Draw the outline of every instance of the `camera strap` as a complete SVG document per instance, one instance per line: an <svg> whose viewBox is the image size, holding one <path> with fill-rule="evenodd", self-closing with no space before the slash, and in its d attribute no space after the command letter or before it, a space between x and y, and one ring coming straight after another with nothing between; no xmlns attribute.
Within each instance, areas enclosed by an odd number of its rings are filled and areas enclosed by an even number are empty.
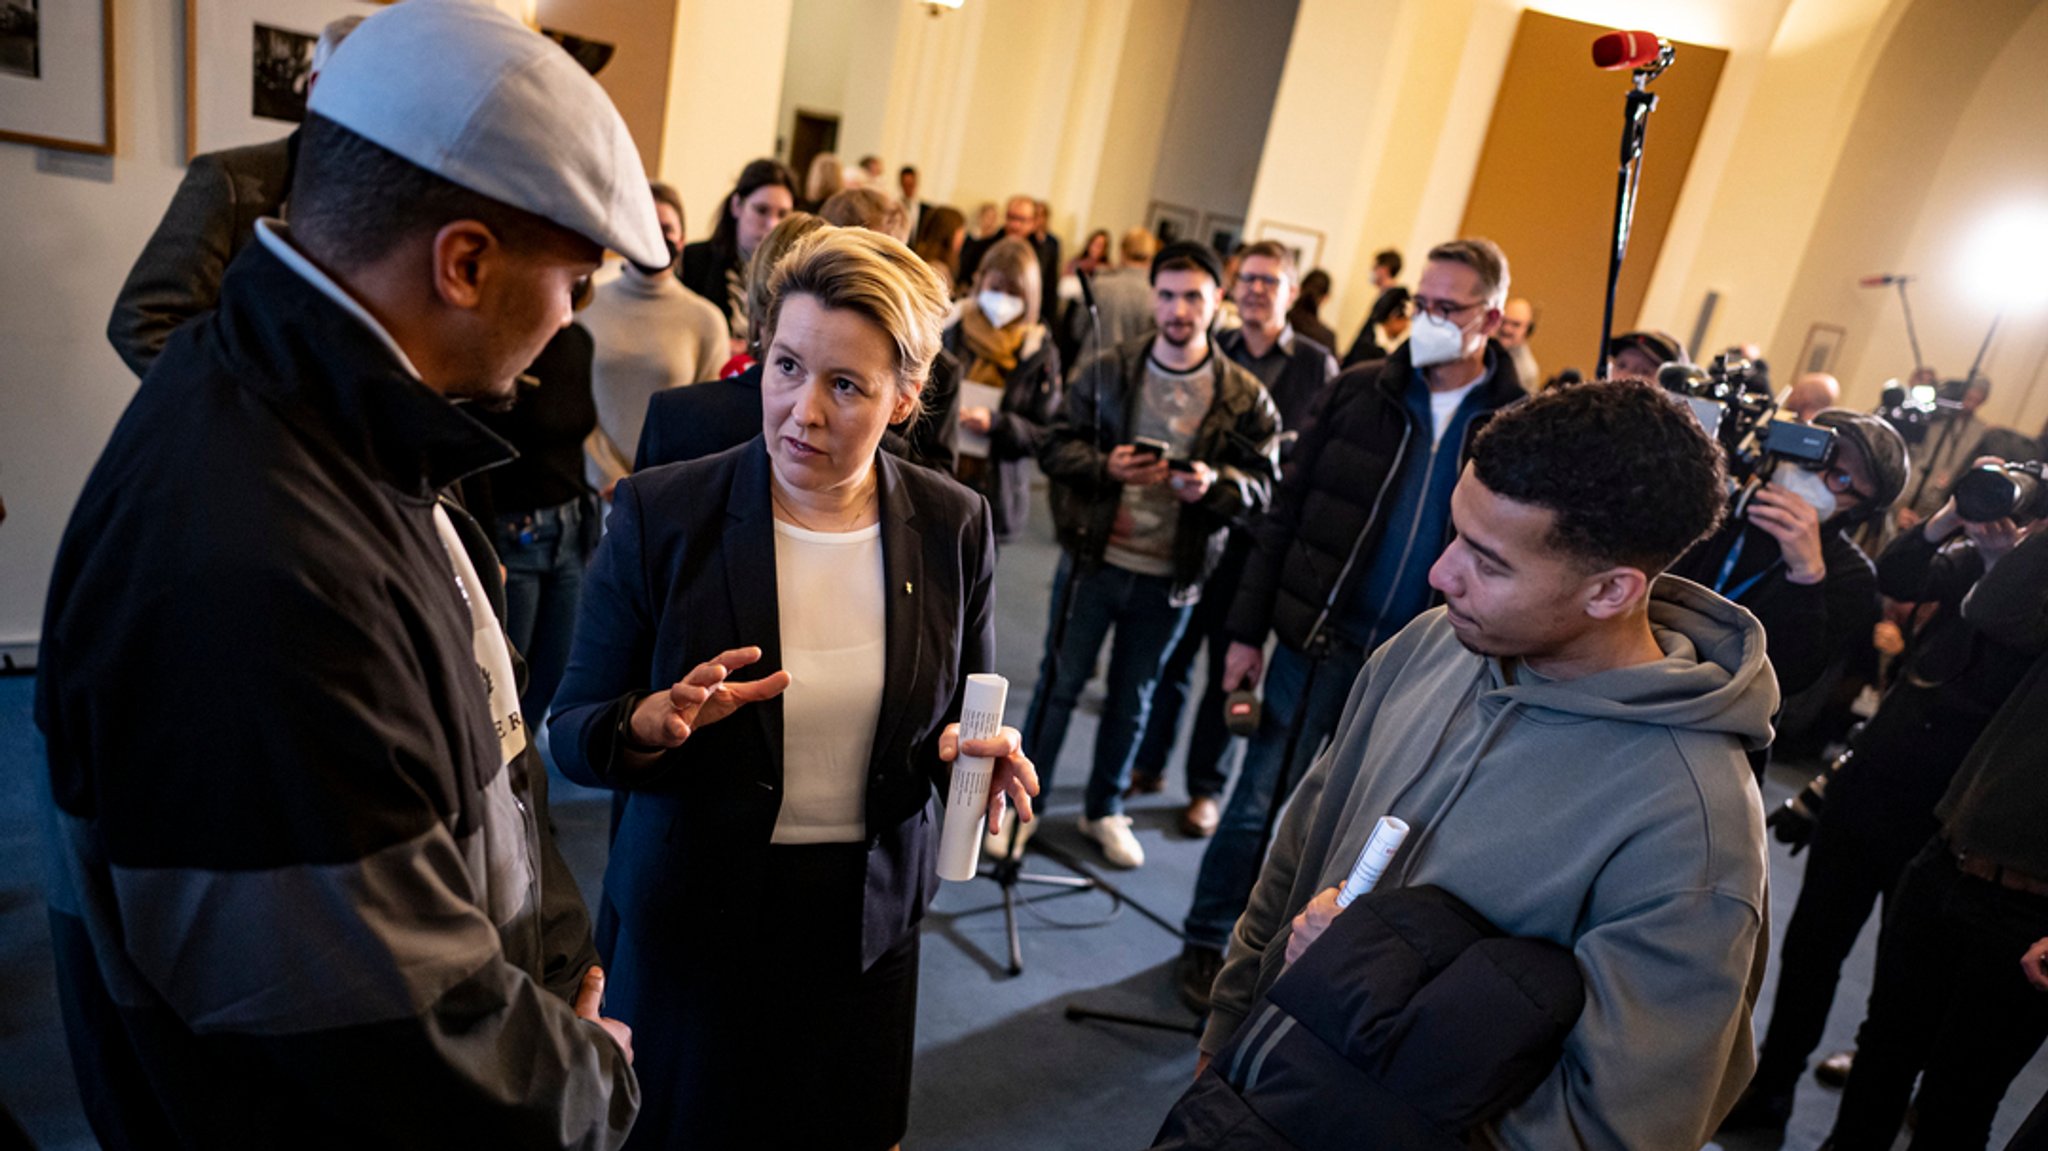
<svg viewBox="0 0 2048 1151"><path fill-rule="evenodd" d="M1746 530L1738 534L1721 566L1713 589L1731 601L1737 601L1783 563L1782 557L1749 577L1731 589L1727 586L1742 555L1748 535Z"/></svg>

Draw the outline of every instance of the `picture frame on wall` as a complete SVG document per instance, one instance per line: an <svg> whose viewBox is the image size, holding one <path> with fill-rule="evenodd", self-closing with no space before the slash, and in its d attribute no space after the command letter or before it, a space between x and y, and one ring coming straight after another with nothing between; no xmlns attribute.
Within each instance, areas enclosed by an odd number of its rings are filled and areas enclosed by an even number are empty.
<svg viewBox="0 0 2048 1151"><path fill-rule="evenodd" d="M1842 327L1826 323L1814 323L1810 327L1798 361L1797 371L1794 377L1814 372L1832 373L1837 356L1847 331Z"/></svg>
<svg viewBox="0 0 2048 1151"><path fill-rule="evenodd" d="M1200 216L1194 209L1156 200L1149 205L1146 225L1162 245L1178 241L1198 239L1201 235L1199 228Z"/></svg>
<svg viewBox="0 0 2048 1151"><path fill-rule="evenodd" d="M1270 220L1261 220L1256 239L1275 241L1292 250L1300 274L1305 276L1308 272L1320 265L1324 239L1323 234L1318 230Z"/></svg>
<svg viewBox="0 0 2048 1151"><path fill-rule="evenodd" d="M323 28L331 21L349 15L368 16L383 7L381 0L185 0L186 34L186 159L199 154L274 140L291 132L303 120L313 48Z"/></svg>
<svg viewBox="0 0 2048 1151"><path fill-rule="evenodd" d="M115 118L113 0L0 0L0 140L87 154L112 155L115 147Z"/></svg>
<svg viewBox="0 0 2048 1151"><path fill-rule="evenodd" d="M1244 218L1216 213L1206 213L1203 218L1200 230L1201 238L1220 256L1227 257L1243 244Z"/></svg>

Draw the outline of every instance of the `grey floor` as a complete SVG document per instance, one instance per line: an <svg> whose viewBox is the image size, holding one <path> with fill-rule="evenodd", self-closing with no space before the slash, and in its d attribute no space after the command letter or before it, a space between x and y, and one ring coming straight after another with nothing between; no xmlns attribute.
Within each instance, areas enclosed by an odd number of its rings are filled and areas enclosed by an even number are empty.
<svg viewBox="0 0 2048 1151"><path fill-rule="evenodd" d="M1192 888L1202 846L1173 831L1180 799L1170 794L1137 805L1138 832L1150 859L1142 871L1108 876L1133 902L1120 908L1103 893L1039 894L1021 919L1026 972L1008 976L1000 894L988 881L946 885L927 926L923 955L916 1080L908 1147L915 1151L1143 1147L1191 1074L1195 1050L1186 1035L1065 1019L1070 1003L1190 1023L1172 995L1169 973L1180 941L1139 913L1140 904L1177 923ZM52 963L40 890L41 861L33 794L42 753L30 719L31 680L0 677L0 1102L18 1118L39 1148L94 1147L72 1083L53 994ZM1003 553L1000 577L1000 668L1013 683L1009 719L1019 723L1033 683L1055 550L1041 513L1028 538ZM568 855L587 894L594 892L604 864L605 797L558 781L555 812ZM1061 760L1046 841L1091 858L1073 826L1095 727L1091 705L1084 699ZM1724 1151L1815 1148L1831 1123L1836 1095L1808 1079L1784 1143L1729 1140ZM1846 969L1824 1050L1848 1047L1868 988L1874 926ZM1999 1147L2048 1087L2048 1056L2039 1056L2014 1086L2000 1115L1992 1146ZM1774 929L1781 933L1799 884L1802 864L1774 845L1771 862ZM1804 771L1780 766L1766 785L1766 801L1774 806L1803 781ZM1042 860L1033 869L1071 874Z"/></svg>

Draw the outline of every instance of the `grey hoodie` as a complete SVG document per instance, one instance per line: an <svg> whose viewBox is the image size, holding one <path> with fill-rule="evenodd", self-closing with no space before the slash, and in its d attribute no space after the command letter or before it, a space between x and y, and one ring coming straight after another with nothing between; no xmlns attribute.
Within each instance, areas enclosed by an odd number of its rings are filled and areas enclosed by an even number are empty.
<svg viewBox="0 0 2048 1151"><path fill-rule="evenodd" d="M1373 654L1354 686L1334 738L1293 797L1216 983L1203 1051L1217 1051L1280 972L1291 920L1321 890L1341 884L1379 817L1396 814L1413 828L1382 885L1436 884L1456 894L1510 935L1544 938L1573 948L1586 982L1587 1006L1550 1078L1489 1133L1496 1145L1521 1148L1697 1149L1706 1142L1751 1075L1754 1059L1750 1018L1767 955L1766 862L1761 802L1743 751L1768 744L1778 693L1759 624L1748 612L1697 585L1667 575L1654 585L1649 614L1663 660L1554 683L1465 650L1438 608L1426 613Z"/></svg>

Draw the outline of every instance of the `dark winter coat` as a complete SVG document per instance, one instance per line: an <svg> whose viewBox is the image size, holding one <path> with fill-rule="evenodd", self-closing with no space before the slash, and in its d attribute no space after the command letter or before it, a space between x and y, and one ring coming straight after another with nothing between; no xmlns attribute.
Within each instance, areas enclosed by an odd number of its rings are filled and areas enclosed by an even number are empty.
<svg viewBox="0 0 2048 1151"><path fill-rule="evenodd" d="M1382 502L1390 496L1406 453L1417 443L1427 451L1430 430L1416 426L1403 398L1415 372L1405 346L1388 359L1347 370L1325 387L1323 404L1296 445L1269 513L1252 527L1257 547L1247 565L1227 624L1233 639L1262 646L1271 631L1296 650L1304 650L1325 624L1331 605L1346 602L1384 532ZM1525 394L1505 351L1491 344L1487 354L1493 373L1478 391L1487 414L1520 400ZM1461 455L1484 420L1473 418Z"/></svg>
<svg viewBox="0 0 2048 1151"><path fill-rule="evenodd" d="M1585 1003L1584 984L1571 950L1547 940L1506 937L1460 899L1433 885L1370 894L1346 909L1288 969L1170 1112L1153 1145L1155 1151L1346 1151L1361 1147L1401 1148L1405 1151L1459 1151L1467 1135L1521 1101L1553 1072Z"/></svg>

